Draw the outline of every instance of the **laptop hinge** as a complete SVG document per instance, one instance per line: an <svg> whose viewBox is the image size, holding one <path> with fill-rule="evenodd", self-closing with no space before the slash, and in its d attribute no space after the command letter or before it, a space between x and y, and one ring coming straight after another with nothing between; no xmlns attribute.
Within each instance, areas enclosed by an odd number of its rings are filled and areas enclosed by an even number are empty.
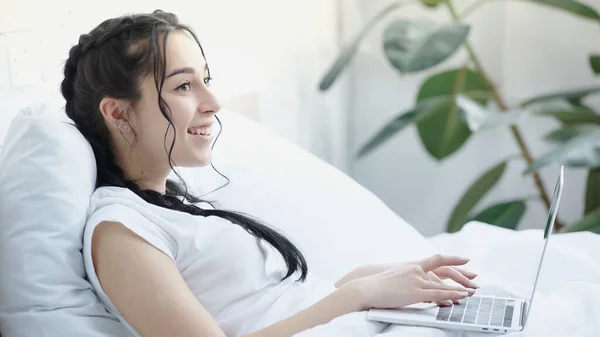
<svg viewBox="0 0 600 337"><path fill-rule="evenodd" d="M520 323L520 327L524 327L524 324L527 307L527 302L523 301L525 302L522 302L521 311Z"/></svg>

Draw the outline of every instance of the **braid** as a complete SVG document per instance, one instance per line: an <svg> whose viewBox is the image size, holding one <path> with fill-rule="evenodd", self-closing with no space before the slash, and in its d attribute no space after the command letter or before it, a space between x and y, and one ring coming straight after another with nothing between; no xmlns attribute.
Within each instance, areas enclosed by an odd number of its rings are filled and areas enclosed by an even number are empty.
<svg viewBox="0 0 600 337"><path fill-rule="evenodd" d="M65 109L69 118L75 119L75 110L74 102L75 88L77 80L77 69L80 62L85 55L91 50L100 47L112 39L120 36L131 29L133 20L129 18L123 18L122 20L116 21L107 20L89 34L84 34L80 35L78 44L72 47L69 52L69 56L65 64L64 71L64 79L61 84L61 91L67 102ZM111 26L118 25L118 29L113 30Z"/></svg>
<svg viewBox="0 0 600 337"><path fill-rule="evenodd" d="M64 79L61 84L61 91L67 102L65 109L67 116L73 120L75 120L74 111L74 103L75 87L75 83L77 72L77 65L81 56L81 49L80 45L75 45L70 49L69 53L69 57L65 64L64 71Z"/></svg>
<svg viewBox="0 0 600 337"><path fill-rule="evenodd" d="M139 32L139 36L144 36L149 26L148 20L142 20L140 16L131 15L113 19L106 20L88 34L81 34L78 43L69 50L69 56L65 64L64 71L64 79L61 84L61 91L67 102L65 109L68 117L75 120L75 112L74 99L78 65L84 56L91 50L97 49L113 40L118 39L119 43L127 42L132 39L135 32ZM154 19L159 21L158 24L178 24L178 18L173 14L159 10L153 11Z"/></svg>

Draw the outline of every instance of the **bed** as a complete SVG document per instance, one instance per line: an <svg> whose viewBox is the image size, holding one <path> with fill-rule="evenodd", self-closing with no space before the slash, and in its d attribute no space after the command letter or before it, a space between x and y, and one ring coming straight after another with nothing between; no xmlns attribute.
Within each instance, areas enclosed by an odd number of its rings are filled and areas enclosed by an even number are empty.
<svg viewBox="0 0 600 337"><path fill-rule="evenodd" d="M454 234L441 234L427 238L391 210L377 197L342 172L252 121L234 112L225 111L220 114L225 128L215 149L214 162L216 167L231 180L227 187L211 192L225 183L224 179L210 168L179 170L192 190L220 206L254 214L287 234L305 253L311 272L328 281L335 282L351 269L364 264L396 262L418 259L438 252L472 257L469 268L478 271L481 292L527 296L532 282L531 274L539 250L540 230L511 231L475 222L467 224L462 231ZM117 320L106 312L86 280L81 253L81 236L95 176L93 154L79 133L61 117L60 108L43 102L18 112L9 129L0 158L0 331L3 337L30 336L122 336L132 336ZM553 235L546 257L530 318L525 330L512 336L600 336L600 236L589 233ZM364 312L342 316L328 324L305 331L297 336L419 336L436 337L477 335L426 328L394 326L366 321Z"/></svg>

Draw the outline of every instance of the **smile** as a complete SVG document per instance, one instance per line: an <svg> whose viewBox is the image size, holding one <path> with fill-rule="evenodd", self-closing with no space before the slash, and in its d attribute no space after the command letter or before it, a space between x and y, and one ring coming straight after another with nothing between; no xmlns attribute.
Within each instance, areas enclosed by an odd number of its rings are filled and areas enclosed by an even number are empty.
<svg viewBox="0 0 600 337"><path fill-rule="evenodd" d="M196 135L209 136L212 134L212 127L210 126L205 126L201 127L189 128L187 131L188 134Z"/></svg>

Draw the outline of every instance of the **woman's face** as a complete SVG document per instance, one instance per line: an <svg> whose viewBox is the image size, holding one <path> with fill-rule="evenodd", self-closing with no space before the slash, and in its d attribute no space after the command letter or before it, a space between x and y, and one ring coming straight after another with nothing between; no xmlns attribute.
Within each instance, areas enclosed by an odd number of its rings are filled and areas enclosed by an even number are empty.
<svg viewBox="0 0 600 337"><path fill-rule="evenodd" d="M158 95L153 74L146 76L141 83L142 100L136 104L130 120L137 137L136 147L138 152L146 157L143 162L154 162L159 165L168 165L168 152L174 138L175 141L171 158L175 166L188 167L195 167L209 165L212 159L211 147L215 128L211 127L215 120L215 114L221 109L217 100L207 87L208 77L205 60L198 45L193 38L183 31L173 31L168 35L166 49L166 75L162 92L162 97L168 107L166 111L170 116L176 132L170 127L166 133L169 126L158 105Z"/></svg>

